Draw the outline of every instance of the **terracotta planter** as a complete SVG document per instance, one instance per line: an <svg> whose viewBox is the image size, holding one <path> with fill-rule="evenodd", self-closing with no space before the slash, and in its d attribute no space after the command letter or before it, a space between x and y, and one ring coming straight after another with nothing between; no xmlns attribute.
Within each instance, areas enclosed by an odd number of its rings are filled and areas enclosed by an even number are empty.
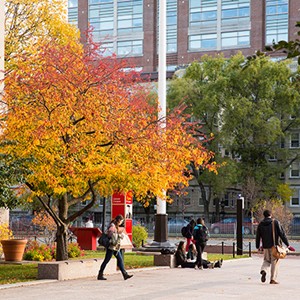
<svg viewBox="0 0 300 300"><path fill-rule="evenodd" d="M9 240L1 240L5 261L20 261L22 260L26 244L27 244L27 239L13 239Z"/></svg>

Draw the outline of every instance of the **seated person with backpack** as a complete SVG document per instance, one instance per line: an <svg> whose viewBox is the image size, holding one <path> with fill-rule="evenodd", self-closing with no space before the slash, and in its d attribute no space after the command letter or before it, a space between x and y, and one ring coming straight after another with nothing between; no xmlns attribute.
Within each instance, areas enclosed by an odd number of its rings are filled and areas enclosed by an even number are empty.
<svg viewBox="0 0 300 300"><path fill-rule="evenodd" d="M184 245L184 241L180 241L175 254L176 262L177 266L181 266L183 268L195 268L196 264L196 262L190 261L188 261L186 257L186 253ZM202 260L203 268L207 269L208 268L213 268L217 267L221 268L223 260L222 259L212 263L212 262L206 260ZM190 247L192 251L194 251L194 249L192 250L193 244L191 244ZM192 254L195 255L195 254L196 253Z"/></svg>

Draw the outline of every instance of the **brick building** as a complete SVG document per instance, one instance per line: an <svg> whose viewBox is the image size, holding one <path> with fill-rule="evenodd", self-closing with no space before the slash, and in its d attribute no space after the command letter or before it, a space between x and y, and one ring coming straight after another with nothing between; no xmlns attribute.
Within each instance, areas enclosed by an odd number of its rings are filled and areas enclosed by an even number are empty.
<svg viewBox="0 0 300 300"><path fill-rule="evenodd" d="M257 50L262 50L274 41L294 39L297 31L295 25L299 18L300 1L295 0L167 0L167 71L174 71L178 66L185 65L200 58L204 54L224 53L227 58L240 50L245 55L251 55ZM108 55L113 52L119 57L128 59L145 73L156 73L158 65L158 18L159 0L69 0L68 18L70 22L78 26L82 34L82 42L85 38L84 33L87 29L89 24L94 28L94 40L102 43Z"/></svg>

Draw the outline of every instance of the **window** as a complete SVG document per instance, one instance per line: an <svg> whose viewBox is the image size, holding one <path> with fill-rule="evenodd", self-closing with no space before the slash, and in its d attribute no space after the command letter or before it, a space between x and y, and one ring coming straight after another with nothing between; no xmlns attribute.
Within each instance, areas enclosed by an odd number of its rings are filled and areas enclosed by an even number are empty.
<svg viewBox="0 0 300 300"><path fill-rule="evenodd" d="M250 47L250 30L251 26L250 19L250 0L189 0L189 51L202 51L206 49L211 50L218 50L241 47Z"/></svg>
<svg viewBox="0 0 300 300"><path fill-rule="evenodd" d="M300 206L300 196L299 198L300 191L300 187L296 187L294 190L294 193L292 197L291 198L290 202L290 206Z"/></svg>
<svg viewBox="0 0 300 300"><path fill-rule="evenodd" d="M298 162L294 162L290 167L290 178L298 178L300 177L300 173L299 164Z"/></svg>
<svg viewBox="0 0 300 300"><path fill-rule="evenodd" d="M100 51L107 50L103 52L103 55L108 56L114 53L116 53L121 56L141 56L143 53L142 45L143 46L142 36L143 32L143 0L89 0L89 5L88 9L89 17L88 21L94 29L93 33L94 41L102 43Z"/></svg>
<svg viewBox="0 0 300 300"><path fill-rule="evenodd" d="M237 31L235 32L230 32L222 33L221 37L222 41L222 48L227 48L241 46L249 46L250 44L250 31Z"/></svg>
<svg viewBox="0 0 300 300"><path fill-rule="evenodd" d="M113 54L114 48L113 43L107 43L105 44L101 44L100 47L99 51L103 56L108 57L106 56L111 56Z"/></svg>
<svg viewBox="0 0 300 300"><path fill-rule="evenodd" d="M197 51L205 49L215 49L217 45L217 35L215 34L204 34L202 35L193 35L189 37L189 50L193 51Z"/></svg>
<svg viewBox="0 0 300 300"><path fill-rule="evenodd" d="M68 22L76 26L78 25L78 0L68 0Z"/></svg>
<svg viewBox="0 0 300 300"><path fill-rule="evenodd" d="M290 140L290 148L299 148L299 133L291 133Z"/></svg>
<svg viewBox="0 0 300 300"><path fill-rule="evenodd" d="M126 41L118 42L117 45L117 55L120 56L137 56L142 55L142 47L143 43L142 40L137 40L135 41Z"/></svg>
<svg viewBox="0 0 300 300"><path fill-rule="evenodd" d="M288 0L266 0L266 44L272 44L273 42L277 42L281 40L288 40L288 13L289 7Z"/></svg>
<svg viewBox="0 0 300 300"><path fill-rule="evenodd" d="M124 33L130 33L135 32L142 31L143 25L143 1L141 0L130 1L126 0L120 0L118 1L117 2L117 27L118 35Z"/></svg>
<svg viewBox="0 0 300 300"><path fill-rule="evenodd" d="M201 0L203 1L190 0L189 11L189 25L190 27L201 26L205 26L216 25L217 21L217 0Z"/></svg>
<svg viewBox="0 0 300 300"><path fill-rule="evenodd" d="M234 23L244 21L249 21L250 17L250 1L248 0L233 1L231 0L223 0L222 3L222 14L221 12L222 18L222 23L225 23L229 21L230 23Z"/></svg>

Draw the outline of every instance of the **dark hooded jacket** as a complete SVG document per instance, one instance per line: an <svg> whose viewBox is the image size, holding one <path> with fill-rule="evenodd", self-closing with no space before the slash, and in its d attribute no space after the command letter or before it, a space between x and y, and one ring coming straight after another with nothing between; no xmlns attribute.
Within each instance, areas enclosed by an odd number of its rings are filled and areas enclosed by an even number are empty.
<svg viewBox="0 0 300 300"><path fill-rule="evenodd" d="M281 225L278 220L275 220L271 218L264 218L259 224L257 229L256 238L256 248L260 248L260 241L262 241L262 246L264 249L271 248L274 244L273 240L272 227L272 222L274 222L275 232L275 243L276 245L280 245L282 240L286 246L290 246L288 241L285 233Z"/></svg>

